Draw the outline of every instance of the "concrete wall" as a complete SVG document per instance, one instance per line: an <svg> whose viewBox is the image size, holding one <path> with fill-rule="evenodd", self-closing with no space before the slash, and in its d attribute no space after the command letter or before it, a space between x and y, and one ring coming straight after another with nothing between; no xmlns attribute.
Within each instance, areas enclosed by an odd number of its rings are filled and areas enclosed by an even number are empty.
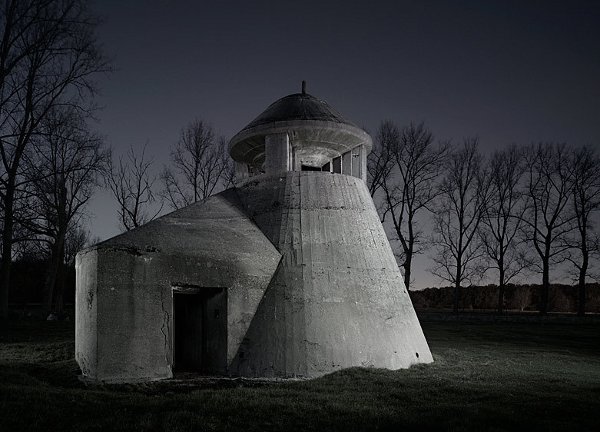
<svg viewBox="0 0 600 432"><path fill-rule="evenodd" d="M395 369L433 360L396 263L394 256L364 181L354 177L324 172L292 172L280 177L262 177L239 188L238 194L257 224L278 248L283 257L280 265L264 296L231 368L232 373L254 376L316 376L349 366L371 366Z"/></svg>
<svg viewBox="0 0 600 432"><path fill-rule="evenodd" d="M367 180L367 161L368 155L370 151L367 150L365 145L361 145L359 148L360 154L360 177L366 184Z"/></svg>
<svg viewBox="0 0 600 432"><path fill-rule="evenodd" d="M75 298L76 316L75 337L77 342L76 359L84 375L93 379L97 379L97 359L98 355L97 348L97 317L98 307L97 284L98 255L95 250L91 250L84 253L78 254L76 258L76 284L77 288Z"/></svg>
<svg viewBox="0 0 600 432"><path fill-rule="evenodd" d="M99 248L95 251L98 256L97 284L98 309L97 322L98 348L96 378L107 381L118 381L124 376L129 381L154 379L170 377L172 360L170 332L172 328L170 318L172 307L170 286L164 276L159 257L140 253L128 248Z"/></svg>
<svg viewBox="0 0 600 432"><path fill-rule="evenodd" d="M279 263L281 256L272 244L246 215L234 191L229 190L207 200L170 214L78 254L77 297L76 312L77 316L76 357L84 374L90 378L110 382L136 381L171 377L172 359L172 295L173 287L191 286L212 288L222 287L227 289L227 363L233 359L255 313L257 307ZM86 303L91 291L95 293L91 309Z"/></svg>

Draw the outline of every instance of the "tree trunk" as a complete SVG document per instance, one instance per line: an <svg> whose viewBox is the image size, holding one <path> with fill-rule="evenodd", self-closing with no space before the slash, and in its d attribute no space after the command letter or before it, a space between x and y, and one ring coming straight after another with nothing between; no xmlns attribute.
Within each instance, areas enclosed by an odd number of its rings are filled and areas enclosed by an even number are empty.
<svg viewBox="0 0 600 432"><path fill-rule="evenodd" d="M587 252L583 252L583 260L581 268L580 268L578 284L578 316L585 316L586 294L586 286L585 284L588 265L588 256Z"/></svg>
<svg viewBox="0 0 600 432"><path fill-rule="evenodd" d="M412 254L408 253L406 257L405 261L403 265L405 271L404 276L404 281L407 291L410 290L411 267L412 265Z"/></svg>
<svg viewBox="0 0 600 432"><path fill-rule="evenodd" d="M42 307L45 318L53 311L52 307L53 303L54 290L56 278L56 266L55 261L57 257L56 245L52 245L51 255L48 264L45 281L44 282L43 300Z"/></svg>
<svg viewBox="0 0 600 432"><path fill-rule="evenodd" d="M504 310L504 304L505 288L505 284L500 284L498 290L498 305L497 310L499 314L503 314Z"/></svg>
<svg viewBox="0 0 600 432"><path fill-rule="evenodd" d="M460 283L456 282L455 284L454 291L454 297L453 312L458 315L459 309L460 287Z"/></svg>
<svg viewBox="0 0 600 432"><path fill-rule="evenodd" d="M539 311L541 315L546 315L548 308L549 286L549 259L544 257L543 262L543 267L542 290L541 294L539 307Z"/></svg>
<svg viewBox="0 0 600 432"><path fill-rule="evenodd" d="M63 247L59 253L59 258L56 281L55 286L55 293L54 297L55 311L59 317L63 315L64 311L64 301L65 275L66 268L64 262L64 244Z"/></svg>
<svg viewBox="0 0 600 432"><path fill-rule="evenodd" d="M8 307L10 287L10 272L12 261L13 221L13 197L14 191L9 182L4 200L4 221L2 235L2 257L0 265L0 319L8 319L9 314Z"/></svg>
<svg viewBox="0 0 600 432"><path fill-rule="evenodd" d="M501 252L499 261L498 265L499 269L499 273L498 296L498 305L497 309L499 314L502 314L504 309L505 280L504 257L502 252ZM502 244L501 247L505 247Z"/></svg>
<svg viewBox="0 0 600 432"><path fill-rule="evenodd" d="M458 315L459 309L459 303L461 283L461 277L462 269L461 260L457 260L457 267L455 277L454 299L453 312Z"/></svg>
<svg viewBox="0 0 600 432"><path fill-rule="evenodd" d="M56 284L58 272L60 264L61 254L60 250L64 250L64 233L60 232L57 236L55 243L52 248L52 251L48 268L44 288L44 292L43 311L47 317L52 312L58 312L53 308L56 292Z"/></svg>
<svg viewBox="0 0 600 432"><path fill-rule="evenodd" d="M2 259L0 265L0 319L8 319L8 307L10 283L11 252L10 239L7 243L7 239L3 232Z"/></svg>

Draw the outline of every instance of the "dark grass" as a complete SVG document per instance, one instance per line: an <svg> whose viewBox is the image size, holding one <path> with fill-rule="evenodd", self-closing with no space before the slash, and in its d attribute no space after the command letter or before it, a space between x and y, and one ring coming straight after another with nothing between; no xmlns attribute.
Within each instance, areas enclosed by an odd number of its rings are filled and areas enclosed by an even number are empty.
<svg viewBox="0 0 600 432"><path fill-rule="evenodd" d="M73 359L73 324L58 322L14 322L0 325L0 431L86 431L139 430L143 431L280 430L410 430L490 430L569 431L600 430L600 324L424 322L423 326L436 362L399 371L352 368L310 381L279 382L207 379L176 380L134 385L86 385L77 379L79 370Z"/></svg>

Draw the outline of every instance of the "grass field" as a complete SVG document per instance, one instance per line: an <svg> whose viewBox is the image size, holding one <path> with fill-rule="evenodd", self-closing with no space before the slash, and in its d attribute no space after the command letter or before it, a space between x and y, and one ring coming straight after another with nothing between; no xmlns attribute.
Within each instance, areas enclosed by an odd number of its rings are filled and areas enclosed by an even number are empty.
<svg viewBox="0 0 600 432"><path fill-rule="evenodd" d="M85 385L76 378L79 371L73 359L73 323L20 321L0 324L0 431L96 431L129 430L151 431L272 430L340 430L488 430L569 431L600 430L600 324L426 322L423 326L436 363L399 371L353 368L308 381L264 382L253 380L214 380L170 381L133 385Z"/></svg>

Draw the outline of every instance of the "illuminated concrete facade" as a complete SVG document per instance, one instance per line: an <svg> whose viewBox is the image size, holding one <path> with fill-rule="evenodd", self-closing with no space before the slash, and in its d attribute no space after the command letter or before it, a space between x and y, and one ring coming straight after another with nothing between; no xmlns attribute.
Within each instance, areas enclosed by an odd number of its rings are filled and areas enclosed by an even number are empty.
<svg viewBox="0 0 600 432"><path fill-rule="evenodd" d="M303 92L277 100L230 141L230 153L236 163L239 182L236 187L151 222L84 251L77 255L76 332L76 359L87 378L111 382L137 381L172 377L174 368L189 369L203 373L263 377L314 377L346 367L369 366L397 369L433 360L366 184L366 157L372 146L369 135L337 114L326 103Z"/></svg>

